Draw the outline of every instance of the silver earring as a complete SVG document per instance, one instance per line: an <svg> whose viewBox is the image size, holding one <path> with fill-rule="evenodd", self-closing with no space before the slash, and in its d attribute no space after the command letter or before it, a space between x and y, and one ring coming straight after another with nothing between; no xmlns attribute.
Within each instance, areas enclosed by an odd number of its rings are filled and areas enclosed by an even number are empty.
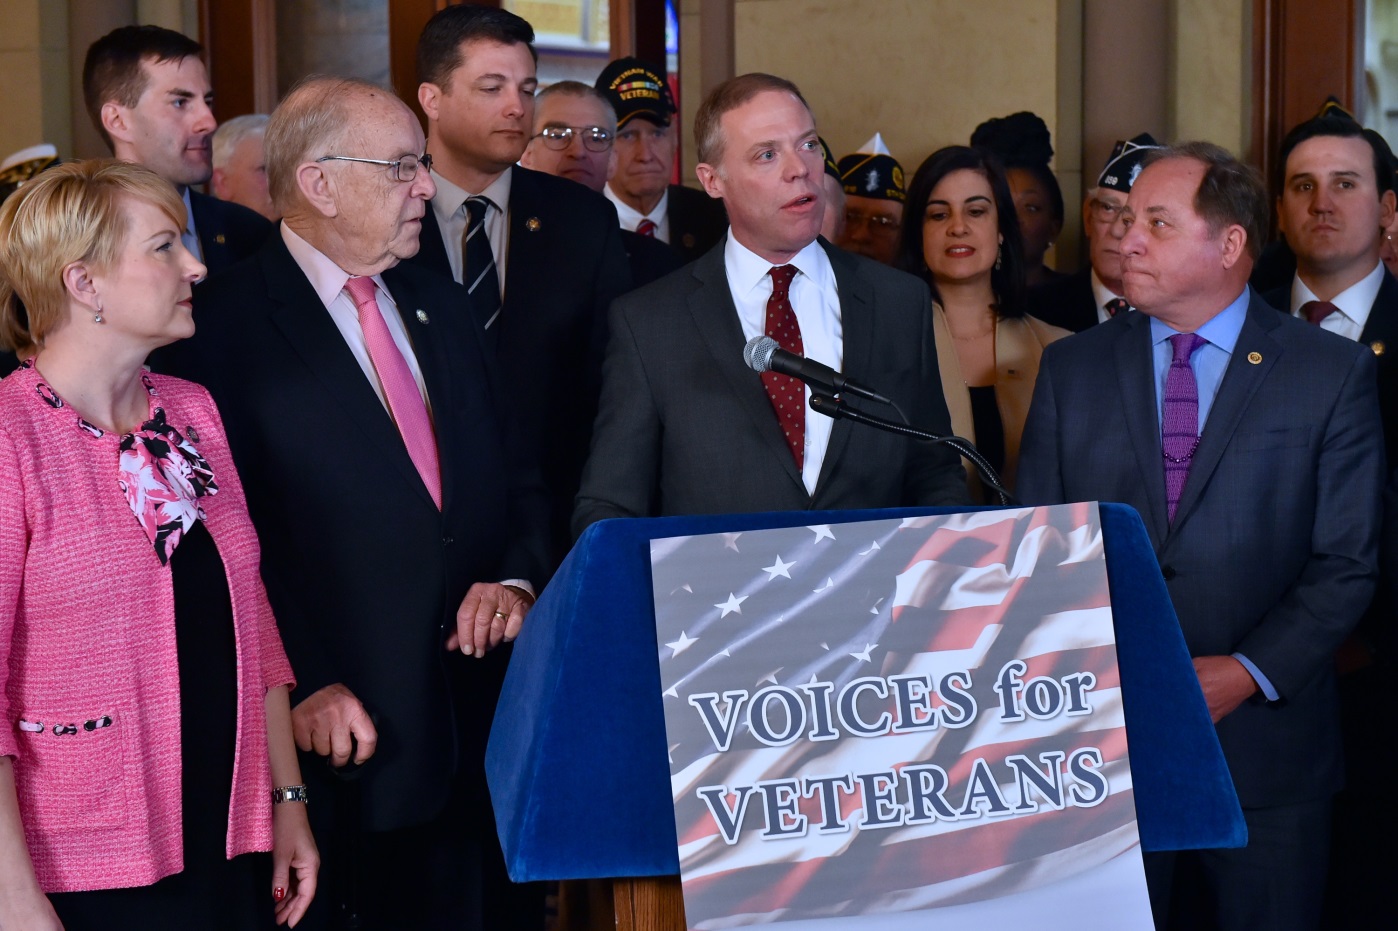
<svg viewBox="0 0 1398 931"><path fill-rule="evenodd" d="M104 319L99 308L99 311L94 314L94 323L99 324L104 324Z"/></svg>
<svg viewBox="0 0 1398 931"><path fill-rule="evenodd" d="M997 256L995 261L994 268L998 272L1002 266L1002 247L997 246Z"/></svg>

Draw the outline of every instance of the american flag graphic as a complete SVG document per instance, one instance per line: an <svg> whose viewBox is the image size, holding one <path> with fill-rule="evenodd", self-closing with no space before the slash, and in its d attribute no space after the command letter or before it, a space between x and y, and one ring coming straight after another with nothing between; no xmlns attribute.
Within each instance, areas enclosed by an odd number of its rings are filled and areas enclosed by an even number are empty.
<svg viewBox="0 0 1398 931"><path fill-rule="evenodd" d="M690 927L709 928L950 908L998 899L1063 882L1121 858L1139 864L1139 848L1100 524L1095 503L657 539L650 544L660 667L686 912Z"/></svg>

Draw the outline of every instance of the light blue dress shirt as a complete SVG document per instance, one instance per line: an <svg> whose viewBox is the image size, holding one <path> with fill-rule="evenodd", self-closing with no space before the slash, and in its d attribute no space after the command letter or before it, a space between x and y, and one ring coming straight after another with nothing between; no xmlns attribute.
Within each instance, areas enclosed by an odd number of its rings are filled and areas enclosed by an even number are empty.
<svg viewBox="0 0 1398 931"><path fill-rule="evenodd" d="M1250 292L1246 287L1239 297L1195 331L1206 343L1196 348L1190 359L1198 390L1199 432L1201 436L1210 411L1236 345L1250 302ZM1173 347L1168 338L1179 332L1154 317L1150 321L1156 397L1157 426L1163 425L1163 399L1165 383L1173 357ZM1241 663L1257 683L1266 698L1270 701L1279 700L1279 694L1264 674L1245 656L1236 652L1231 655Z"/></svg>

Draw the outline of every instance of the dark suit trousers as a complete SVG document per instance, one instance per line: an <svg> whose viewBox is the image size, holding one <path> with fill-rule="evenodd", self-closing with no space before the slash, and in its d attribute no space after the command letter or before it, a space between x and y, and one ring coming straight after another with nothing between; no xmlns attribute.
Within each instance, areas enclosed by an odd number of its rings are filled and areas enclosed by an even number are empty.
<svg viewBox="0 0 1398 931"><path fill-rule="evenodd" d="M330 777L323 762L302 756L303 773L316 801L308 808L322 859L317 897L298 929L310 931L397 931L542 931L544 923L544 883L513 884L509 881L494 831L493 812L481 804L478 792L456 785L445 809L425 824L389 831L358 831L354 783Z"/></svg>
<svg viewBox="0 0 1398 931"><path fill-rule="evenodd" d="M1161 931L1316 931L1320 928L1329 845L1332 800L1327 798L1298 804L1262 809L1244 809L1249 841L1245 848L1145 854L1145 869L1157 928Z"/></svg>

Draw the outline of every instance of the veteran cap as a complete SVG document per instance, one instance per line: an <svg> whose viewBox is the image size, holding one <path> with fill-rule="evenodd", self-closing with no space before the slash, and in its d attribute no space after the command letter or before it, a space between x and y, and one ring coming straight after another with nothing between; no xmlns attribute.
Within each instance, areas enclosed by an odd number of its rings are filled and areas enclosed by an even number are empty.
<svg viewBox="0 0 1398 931"><path fill-rule="evenodd" d="M829 175L834 178L837 182L841 182L841 175L830 148L828 144L823 137L818 137L820 143L822 148L825 174Z"/></svg>
<svg viewBox="0 0 1398 931"><path fill-rule="evenodd" d="M1143 166L1143 160L1150 150L1164 148L1148 133L1143 133L1131 139L1117 142L1097 181L1097 187L1106 188L1128 194Z"/></svg>
<svg viewBox="0 0 1398 931"><path fill-rule="evenodd" d="M607 96L616 111L618 128L625 126L632 118L641 117L659 126L669 126L676 109L664 71L636 58L627 57L615 60L608 64L596 80L595 89Z"/></svg>
<svg viewBox="0 0 1398 931"><path fill-rule="evenodd" d="M839 159L837 167L844 191L847 195L894 201L901 203L907 201L902 167L890 154L878 132L857 152Z"/></svg>

